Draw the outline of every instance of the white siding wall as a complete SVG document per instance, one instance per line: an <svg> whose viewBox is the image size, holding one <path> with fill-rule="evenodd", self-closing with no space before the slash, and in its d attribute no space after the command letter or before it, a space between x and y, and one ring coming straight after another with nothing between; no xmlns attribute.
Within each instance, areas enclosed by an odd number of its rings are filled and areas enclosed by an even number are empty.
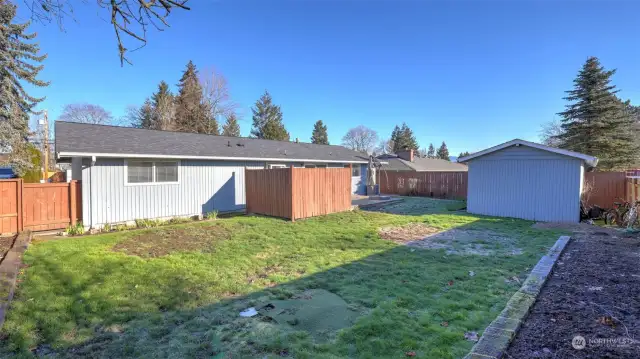
<svg viewBox="0 0 640 359"><path fill-rule="evenodd" d="M538 221L561 222L579 222L579 205L583 171L583 166L581 160L523 146L512 147L472 160L469 164L468 211L472 213L504 217L512 217Z"/></svg>
<svg viewBox="0 0 640 359"><path fill-rule="evenodd" d="M126 185L124 159L98 159L94 165L90 166L90 159L84 158L82 172L83 222L86 226L98 227L106 223L117 223L147 218L161 218L177 216L188 216L206 213L213 210L226 211L240 210L245 208L245 192L244 169L265 169L265 162L247 162L182 160L179 169L179 184L146 184ZM353 192L364 193L364 184L366 165L363 165L362 176L352 178ZM301 163L285 163L289 166L303 167ZM342 167L342 164L332 164L328 166Z"/></svg>

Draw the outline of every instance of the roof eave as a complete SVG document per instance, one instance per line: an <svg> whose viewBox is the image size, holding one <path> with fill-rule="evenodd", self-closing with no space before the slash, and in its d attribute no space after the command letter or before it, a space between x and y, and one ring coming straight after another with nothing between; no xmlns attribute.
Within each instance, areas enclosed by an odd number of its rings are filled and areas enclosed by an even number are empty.
<svg viewBox="0 0 640 359"><path fill-rule="evenodd" d="M295 161L296 162L323 163L353 163L366 164L369 162L365 160L342 160L338 159L334 160L309 159L291 158L270 158L248 157L236 157L214 156L198 156L176 155L140 154L105 153L98 153L61 151L56 153L58 158L81 157L121 158L156 158L179 159L210 160L237 161L262 161L285 162Z"/></svg>

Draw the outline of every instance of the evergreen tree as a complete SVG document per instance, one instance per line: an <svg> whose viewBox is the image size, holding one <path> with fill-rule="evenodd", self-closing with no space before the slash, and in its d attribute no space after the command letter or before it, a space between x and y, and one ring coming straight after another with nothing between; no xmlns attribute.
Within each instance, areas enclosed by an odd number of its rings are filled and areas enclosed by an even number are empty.
<svg viewBox="0 0 640 359"><path fill-rule="evenodd" d="M150 128L160 130L171 130L175 128L175 114L176 108L173 94L169 91L169 86L165 81L161 81L158 87L158 91L152 95L151 104L153 114L151 119Z"/></svg>
<svg viewBox="0 0 640 359"><path fill-rule="evenodd" d="M390 140L391 149L393 153L397 153L400 149L400 130L399 126L396 125L393 130L389 142Z"/></svg>
<svg viewBox="0 0 640 359"><path fill-rule="evenodd" d="M421 148L418 152L418 156L422 158L427 158L428 156L428 154L427 149L423 148Z"/></svg>
<svg viewBox="0 0 640 359"><path fill-rule="evenodd" d="M252 108L253 116L253 127L251 131L251 135L257 138L276 140L285 141L289 141L289 134L286 130L282 122L282 115L280 107L273 104L271 96L266 90L265 92Z"/></svg>
<svg viewBox="0 0 640 359"><path fill-rule="evenodd" d="M406 124L407 123L403 123L402 127L400 129L400 133L402 141L402 146L401 150L405 150L412 149L417 151L419 147L417 141L413 132Z"/></svg>
<svg viewBox="0 0 640 359"><path fill-rule="evenodd" d="M427 153L427 158L435 158L435 149L432 143L430 143Z"/></svg>
<svg viewBox="0 0 640 359"><path fill-rule="evenodd" d="M327 126L323 124L323 120L319 120L314 124L314 128L312 133L311 142L315 144L321 144L328 145L329 143L328 139Z"/></svg>
<svg viewBox="0 0 640 359"><path fill-rule="evenodd" d="M461 152L458 156L458 158L469 156L471 154L467 151L463 151L465 152Z"/></svg>
<svg viewBox="0 0 640 359"><path fill-rule="evenodd" d="M406 123L403 123L401 127L395 126L391 136L391 141L393 141L393 149L395 153L411 149L417 151L419 147L415 136L412 131L407 125Z"/></svg>
<svg viewBox="0 0 640 359"><path fill-rule="evenodd" d="M219 134L218 124L215 118L211 118L207 105L203 97L202 87L198 78L198 71L192 61L189 61L178 85L179 91L176 99L175 120L176 129L180 131L213 134Z"/></svg>
<svg viewBox="0 0 640 359"><path fill-rule="evenodd" d="M10 150L8 162L17 175L21 176L33 167L27 141L29 114L34 113L35 106L45 99L30 96L23 85L24 84L40 87L48 86L48 82L42 81L36 78L43 67L40 63L45 59L47 55L39 55L39 45L28 41L35 39L36 33L29 34L25 33L29 23L16 24L12 23L16 14L16 6L4 0L0 0L0 150Z"/></svg>
<svg viewBox="0 0 640 359"><path fill-rule="evenodd" d="M152 101L148 97L142 106L138 109L137 114L137 121L138 125L136 127L140 128L149 129L153 129L154 122L153 120L154 114Z"/></svg>
<svg viewBox="0 0 640 359"><path fill-rule="evenodd" d="M440 159L446 160L449 161L449 152L445 142L443 140L442 144L437 151L436 157Z"/></svg>
<svg viewBox="0 0 640 359"><path fill-rule="evenodd" d="M235 114L231 114L226 118L226 122L223 126L222 131L222 135L227 136L236 137L240 137L240 128Z"/></svg>
<svg viewBox="0 0 640 359"><path fill-rule="evenodd" d="M590 57L579 72L575 80L573 89L565 92L569 95L564 99L571 102L565 106L565 111L558 114L562 116L562 132L557 136L559 148L585 153L599 158L598 168L606 170L624 169L637 163L638 149L638 144L634 137L634 120L621 101L615 95L618 91L615 86L611 84L611 77L616 70L605 70L596 57Z"/></svg>

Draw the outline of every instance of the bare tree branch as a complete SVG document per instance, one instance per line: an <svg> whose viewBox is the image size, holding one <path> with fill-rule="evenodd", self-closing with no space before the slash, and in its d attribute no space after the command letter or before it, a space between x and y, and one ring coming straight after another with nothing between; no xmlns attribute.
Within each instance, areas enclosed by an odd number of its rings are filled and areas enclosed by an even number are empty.
<svg viewBox="0 0 640 359"><path fill-rule="evenodd" d="M150 25L159 31L170 26L167 19L173 9L191 10L186 4L189 0L95 0L97 5L101 8L109 10L111 23L115 32L121 66L126 62L132 64L126 56L127 52L134 51L145 46L147 42L147 32ZM32 19L41 22L51 22L55 20L60 28L63 29L63 18L73 17L73 8L70 0L22 0L30 11ZM142 44L132 50L125 47L124 35ZM162 23L161 27L158 22Z"/></svg>
<svg viewBox="0 0 640 359"><path fill-rule="evenodd" d="M94 124L112 124L113 117L111 113L102 107L98 105L83 103L78 104L70 104L65 106L62 113L59 117L59 120L63 121L83 123Z"/></svg>
<svg viewBox="0 0 640 359"><path fill-rule="evenodd" d="M342 143L345 147L361 152L366 152L371 154L378 140L377 132L373 130L361 125L354 128L350 129L347 133L342 139Z"/></svg>

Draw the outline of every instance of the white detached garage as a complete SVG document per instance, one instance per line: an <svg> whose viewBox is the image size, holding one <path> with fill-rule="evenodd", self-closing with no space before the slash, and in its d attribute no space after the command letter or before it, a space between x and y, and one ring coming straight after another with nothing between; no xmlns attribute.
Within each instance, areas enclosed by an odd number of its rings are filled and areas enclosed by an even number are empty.
<svg viewBox="0 0 640 359"><path fill-rule="evenodd" d="M590 168L595 167L598 161L596 157L516 139L458 159L458 161L468 163L468 190L467 209L470 213L504 217L510 217L549 222L579 222L580 199L583 183L584 172Z"/></svg>

